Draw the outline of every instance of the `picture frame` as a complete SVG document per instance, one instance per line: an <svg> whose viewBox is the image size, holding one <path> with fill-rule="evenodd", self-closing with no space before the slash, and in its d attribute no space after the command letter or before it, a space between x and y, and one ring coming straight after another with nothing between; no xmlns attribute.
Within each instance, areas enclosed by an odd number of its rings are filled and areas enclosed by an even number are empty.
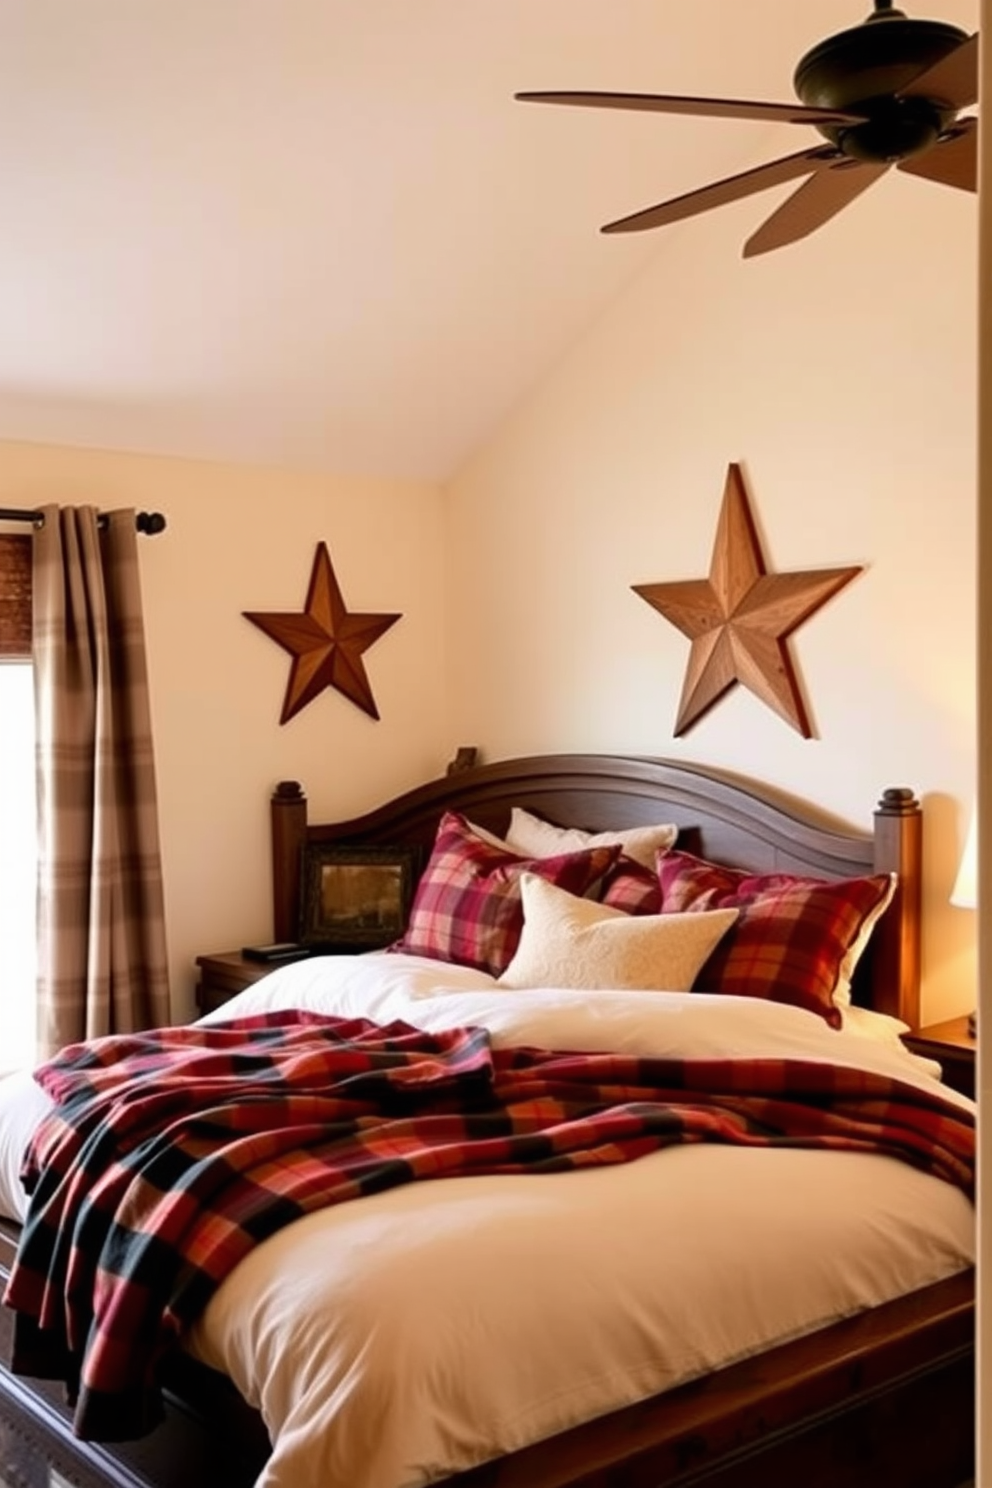
<svg viewBox="0 0 992 1488"><path fill-rule="evenodd" d="M300 941L314 950L360 951L383 948L403 936L416 882L418 860L416 847L367 846L314 843L303 849Z"/></svg>

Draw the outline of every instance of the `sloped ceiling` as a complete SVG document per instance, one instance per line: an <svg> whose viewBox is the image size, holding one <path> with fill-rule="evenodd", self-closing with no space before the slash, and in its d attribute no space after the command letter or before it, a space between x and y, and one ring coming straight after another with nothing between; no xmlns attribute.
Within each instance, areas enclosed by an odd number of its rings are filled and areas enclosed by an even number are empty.
<svg viewBox="0 0 992 1488"><path fill-rule="evenodd" d="M812 43L863 18L866 0L385 0L0 0L0 171L4 205L0 247L0 437L443 481L675 232L706 232L706 219L633 237L603 238L601 222L819 139L806 128L533 107L512 101L516 89L599 88L790 100L793 65ZM976 30L980 0L935 0L923 14ZM756 200L755 224L774 201L772 193Z"/></svg>

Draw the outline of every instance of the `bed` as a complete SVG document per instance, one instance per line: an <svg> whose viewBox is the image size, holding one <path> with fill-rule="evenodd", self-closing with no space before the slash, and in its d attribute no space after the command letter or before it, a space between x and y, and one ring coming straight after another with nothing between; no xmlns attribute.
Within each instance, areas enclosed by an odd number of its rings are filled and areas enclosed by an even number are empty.
<svg viewBox="0 0 992 1488"><path fill-rule="evenodd" d="M655 1150L632 1162L574 1174L467 1176L397 1188L299 1220L256 1247L223 1284L164 1370L165 1420L147 1437L113 1444L77 1439L60 1385L0 1369L0 1477L6 1488L35 1483L200 1488L397 1488L440 1480L455 1488L715 1488L901 1484L899 1488L955 1488L974 1473L974 1241L970 1201L942 1176L873 1152L745 1151L704 1142ZM679 835L658 860L686 855L733 872L845 882L885 878L890 891L858 954L839 1027L804 1006L722 994L532 983L505 985L484 968L435 961L422 942L398 953L323 956L281 967L204 1021L308 1007L340 1017L400 1018L423 1029L486 1026L496 1047L667 1049L679 1058L774 1057L827 1062L898 1080L970 1117L974 1108L899 1044L898 1029L919 1024L921 809L908 788L885 790L865 832L752 781L678 762L637 757L556 755L460 767L358 819L330 824L309 821L303 789L284 781L271 798L274 939L296 938L308 850L338 844L414 849L424 888L445 820L504 839L514 807L538 822L600 835L670 823ZM319 1315L308 1293L302 1320L287 1313L286 1289L315 1270L337 1311L288 1367L287 1336ZM581 897L536 869L525 880L535 919ZM313 1458L299 1407L317 1389L325 1435L349 1443ZM713 1286L718 1342L692 1338L697 1286ZM838 1273L845 1296L815 1305L804 1269ZM502 1402L501 1424L475 1438L465 1425L483 1414L488 1392ZM675 1308L684 1348L674 1364L659 1343ZM0 1265L11 1270L20 1228L8 1220L0 1231ZM689 1258L674 1248L682 1215L697 1225ZM792 1195L792 1216L763 1230L772 1201ZM668 1301L654 1295L655 1273L684 1277ZM378 1348L386 1363L365 1394L364 1360ZM10 1355L11 1310L0 1309L3 1361ZM887 1220L860 1212L883 1191ZM804 1257L795 1279L784 1268L794 1250ZM738 1259L717 1247L729 1228ZM499 1353L501 1327L513 1336L508 1356ZM377 1252L391 1233L399 1250ZM333 1401L322 1382L336 1371Z"/></svg>

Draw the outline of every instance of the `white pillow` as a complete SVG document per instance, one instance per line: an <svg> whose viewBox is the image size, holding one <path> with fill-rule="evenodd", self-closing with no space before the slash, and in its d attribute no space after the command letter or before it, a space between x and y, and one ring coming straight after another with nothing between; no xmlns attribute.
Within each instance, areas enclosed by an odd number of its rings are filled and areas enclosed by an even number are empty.
<svg viewBox="0 0 992 1488"><path fill-rule="evenodd" d="M502 838L476 822L466 819L469 828L476 836L489 845L505 851L513 852L517 851L508 840Z"/></svg>
<svg viewBox="0 0 992 1488"><path fill-rule="evenodd" d="M521 855L534 858L548 857L598 846L620 845L624 854L654 872L656 853L674 846L678 832L676 824L666 823L621 830L593 833L576 828L560 828L519 807L513 807L506 841L509 846Z"/></svg>
<svg viewBox="0 0 992 1488"><path fill-rule="evenodd" d="M849 1003L841 1008L843 1031L894 1047L898 1047L906 1059L912 1061L916 1068L939 1080L943 1077L940 1062L910 1051L902 1041L903 1034L911 1032L910 1026L900 1019Z"/></svg>
<svg viewBox="0 0 992 1488"><path fill-rule="evenodd" d="M524 915L522 933L515 954L497 984L510 989L531 988L606 989L688 991L711 951L737 918L737 909L636 916L571 894L526 871L520 881Z"/></svg>
<svg viewBox="0 0 992 1488"><path fill-rule="evenodd" d="M20 1168L28 1142L36 1126L54 1107L50 1098L26 1069L0 1076L0 1215L20 1221L26 1217L28 1199L20 1181Z"/></svg>
<svg viewBox="0 0 992 1488"><path fill-rule="evenodd" d="M850 1003L842 1009L842 1029L876 1041L902 1047L902 1036L911 1031L909 1025L898 1018Z"/></svg>
<svg viewBox="0 0 992 1488"><path fill-rule="evenodd" d="M839 969L838 980L832 995L834 1005L843 1009L852 1005L852 990L851 985L855 969L859 960L867 946L873 930L879 919L892 901L898 882L898 874L892 871L889 875L889 889L876 907L865 919L857 937L844 956Z"/></svg>

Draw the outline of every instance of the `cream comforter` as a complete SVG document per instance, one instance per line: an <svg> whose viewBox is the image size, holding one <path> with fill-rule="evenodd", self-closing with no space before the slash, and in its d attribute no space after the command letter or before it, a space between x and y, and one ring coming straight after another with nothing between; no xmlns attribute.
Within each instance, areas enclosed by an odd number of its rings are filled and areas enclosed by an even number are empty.
<svg viewBox="0 0 992 1488"><path fill-rule="evenodd" d="M426 1484L951 1274L974 1263L974 1208L960 1191L893 1158L855 1153L689 1146L666 1149L626 1165L552 1175L457 1178L411 1185L305 1217L257 1247L223 1283L187 1340L193 1354L229 1375L263 1415L275 1448L256 1488L406 1488ZM292 1006L383 1021L399 1018L431 1030L466 1024L487 1026L497 1043L674 1056L784 1055L852 1064L929 1085L935 1076L891 1037L832 1030L814 1014L775 1004L694 994L501 990L484 974L404 956L326 957L278 969L204 1021Z"/></svg>

